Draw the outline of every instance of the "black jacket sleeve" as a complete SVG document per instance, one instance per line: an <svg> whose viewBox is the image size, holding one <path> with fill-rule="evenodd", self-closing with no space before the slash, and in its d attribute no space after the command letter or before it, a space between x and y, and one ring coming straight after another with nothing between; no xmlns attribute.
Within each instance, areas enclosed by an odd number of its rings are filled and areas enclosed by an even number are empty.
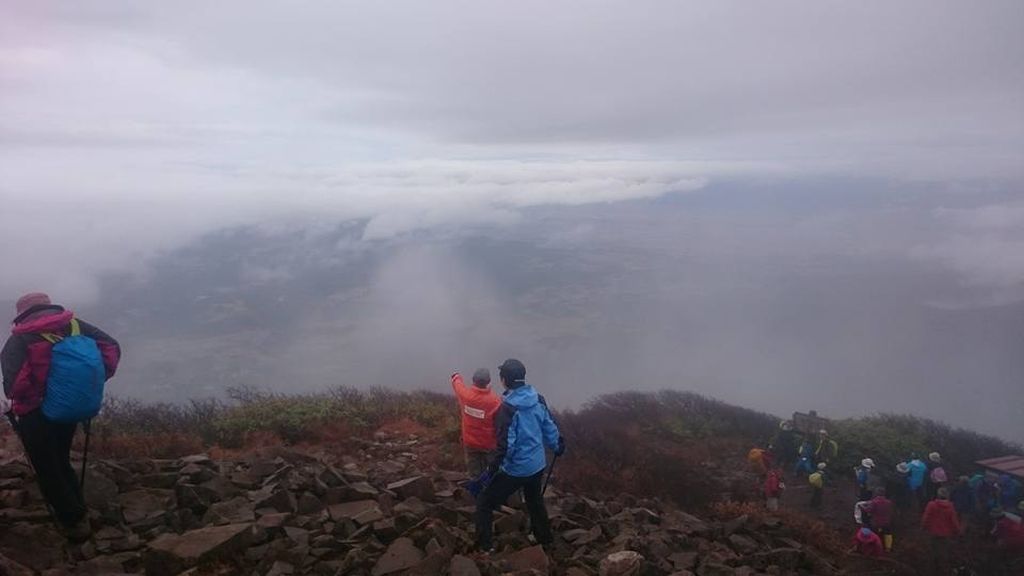
<svg viewBox="0 0 1024 576"><path fill-rule="evenodd" d="M508 430L515 413L515 407L503 402L495 416L495 427L497 446L490 463L488 469L492 474L496 473L504 460L508 450Z"/></svg>
<svg viewBox="0 0 1024 576"><path fill-rule="evenodd" d="M0 370L2 370L2 376L4 393L7 398L11 397L15 380L25 362L27 355L27 345L24 338L16 335L9 337L0 353Z"/></svg>

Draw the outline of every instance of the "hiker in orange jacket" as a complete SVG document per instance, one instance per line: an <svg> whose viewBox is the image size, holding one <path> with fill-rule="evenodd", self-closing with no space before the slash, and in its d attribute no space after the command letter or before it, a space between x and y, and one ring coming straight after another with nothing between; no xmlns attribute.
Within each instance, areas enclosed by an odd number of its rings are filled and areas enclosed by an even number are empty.
<svg viewBox="0 0 1024 576"><path fill-rule="evenodd" d="M473 386L465 386L462 375L457 372L451 376L452 387L458 400L462 419L462 441L465 451L468 475L472 478L477 478L487 468L497 444L494 422L494 417L501 405L501 400L490 388L490 371L482 367L473 374Z"/></svg>

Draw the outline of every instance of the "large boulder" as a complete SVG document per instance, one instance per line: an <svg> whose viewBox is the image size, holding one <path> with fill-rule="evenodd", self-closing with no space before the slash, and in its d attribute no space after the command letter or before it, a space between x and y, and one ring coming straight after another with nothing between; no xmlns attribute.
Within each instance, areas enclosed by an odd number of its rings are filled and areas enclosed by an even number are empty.
<svg viewBox="0 0 1024 576"><path fill-rule="evenodd" d="M380 558L372 569L372 576L384 576L412 568L423 560L424 554L414 543L411 539L402 537L397 539L389 545L386 551Z"/></svg>
<svg viewBox="0 0 1024 576"><path fill-rule="evenodd" d="M644 562L644 557L637 552L628 550L610 554L601 561L599 567L599 576L639 576Z"/></svg>
<svg viewBox="0 0 1024 576"><path fill-rule="evenodd" d="M226 558L243 550L251 543L253 535L253 525L249 523L242 523L196 529L179 535L165 534L150 542L144 556L144 567L146 576L170 576L175 575L191 567Z"/></svg>

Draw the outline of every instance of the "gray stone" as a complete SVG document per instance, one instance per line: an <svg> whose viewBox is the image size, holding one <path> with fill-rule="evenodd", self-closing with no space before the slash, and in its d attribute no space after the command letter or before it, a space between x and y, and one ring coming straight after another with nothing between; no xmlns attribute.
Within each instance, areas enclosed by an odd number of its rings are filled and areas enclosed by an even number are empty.
<svg viewBox="0 0 1024 576"><path fill-rule="evenodd" d="M50 523L33 525L20 523L9 525L0 524L0 549L12 560L37 571L41 571L60 564L64 559L62 547L54 544L63 541Z"/></svg>
<svg viewBox="0 0 1024 576"><path fill-rule="evenodd" d="M87 506L95 509L103 509L117 503L117 499L119 491L117 484L110 478L91 467L86 470L84 495L85 501Z"/></svg>
<svg viewBox="0 0 1024 576"><path fill-rule="evenodd" d="M299 498L296 505L298 514L314 514L323 510L324 506L321 500L313 494L309 492L304 492Z"/></svg>
<svg viewBox="0 0 1024 576"><path fill-rule="evenodd" d="M728 539L731 546L740 554L749 554L757 551L759 547L758 543L756 541L749 537L737 534L731 534Z"/></svg>
<svg viewBox="0 0 1024 576"><path fill-rule="evenodd" d="M213 462L207 454L196 454L181 458L179 461L181 465L188 465L192 464L206 466L212 466Z"/></svg>
<svg viewBox="0 0 1024 576"><path fill-rule="evenodd" d="M162 515L172 508L174 496L172 491L159 489L141 489L120 494L118 498L121 505L125 522L129 524L137 524L158 515Z"/></svg>
<svg viewBox="0 0 1024 576"><path fill-rule="evenodd" d="M251 522L255 520L255 516L253 504L244 497L240 496L227 501L212 504L207 511L203 519L204 523L220 525L227 524L234 524L246 522Z"/></svg>
<svg viewBox="0 0 1024 576"><path fill-rule="evenodd" d="M432 502L435 497L436 491L432 482L428 477L420 475L404 479L387 485L387 490L395 493L399 498L404 499L412 497L416 497L425 502Z"/></svg>
<svg viewBox="0 0 1024 576"><path fill-rule="evenodd" d="M395 505L392 509L392 513L396 515L407 514L418 518L424 516L427 512L427 505L418 498L416 497L410 497Z"/></svg>
<svg viewBox="0 0 1024 576"><path fill-rule="evenodd" d="M645 557L634 551L627 550L613 553L605 557L599 564L599 576L639 576Z"/></svg>
<svg viewBox="0 0 1024 576"><path fill-rule="evenodd" d="M243 523L197 529L180 535L166 534L159 536L149 544L144 555L144 567L147 576L169 576L177 574L191 567L213 561L243 551L252 540L252 523Z"/></svg>
<svg viewBox="0 0 1024 576"><path fill-rule="evenodd" d="M408 538L398 538L388 546L387 550L376 563L372 570L372 576L383 576L412 568L423 560L425 554Z"/></svg>
<svg viewBox="0 0 1024 576"><path fill-rule="evenodd" d="M690 570L696 567L699 556L697 552L678 552L672 554L667 557L668 561L672 563L676 570Z"/></svg>
<svg viewBox="0 0 1024 576"><path fill-rule="evenodd" d="M257 496L255 500L255 508L271 508L279 512L296 512L297 505L294 497L290 491L279 488L275 488L270 491L261 491Z"/></svg>
<svg viewBox="0 0 1024 576"><path fill-rule="evenodd" d="M32 471L29 466L21 462L14 461L11 461L0 464L0 478L28 478L32 476Z"/></svg>
<svg viewBox="0 0 1024 576"><path fill-rule="evenodd" d="M744 514L727 522L722 525L722 531L725 536L729 536L747 524L749 520L748 515Z"/></svg>
<svg viewBox="0 0 1024 576"><path fill-rule="evenodd" d="M307 547L309 543L309 531L301 528L287 526L283 529L287 537L298 546L303 547Z"/></svg>
<svg viewBox="0 0 1024 576"><path fill-rule="evenodd" d="M730 566L724 564L713 562L706 562L697 569L696 576L734 576L735 570Z"/></svg>
<svg viewBox="0 0 1024 576"><path fill-rule="evenodd" d="M208 481L199 484L197 490L201 497L209 502L218 502L229 499L238 495L240 491L232 482L221 476L216 476Z"/></svg>
<svg viewBox="0 0 1024 576"><path fill-rule="evenodd" d="M0 553L0 574L7 576L33 576L33 570L11 559Z"/></svg>
<svg viewBox="0 0 1024 576"><path fill-rule="evenodd" d="M275 561L267 572L265 576L285 576L293 574L295 572L295 568L292 564L281 561Z"/></svg>
<svg viewBox="0 0 1024 576"><path fill-rule="evenodd" d="M160 473L155 473L138 476L135 482L142 487L164 489L170 489L174 487L179 477L177 473L173 472L164 472Z"/></svg>
<svg viewBox="0 0 1024 576"><path fill-rule="evenodd" d="M371 524L384 517L376 501L372 500L363 500L361 501L349 502L328 506L328 512L331 519L336 522L347 520L351 520L356 522L361 525Z"/></svg>
<svg viewBox="0 0 1024 576"><path fill-rule="evenodd" d="M450 564L449 571L450 576L481 576L481 572L475 562L471 559L465 556L460 555L456 555L452 557Z"/></svg>
<svg viewBox="0 0 1024 576"><path fill-rule="evenodd" d="M523 571L534 570L546 575L550 573L550 561L542 546L538 545L517 551L505 557L502 563L507 570L512 571Z"/></svg>

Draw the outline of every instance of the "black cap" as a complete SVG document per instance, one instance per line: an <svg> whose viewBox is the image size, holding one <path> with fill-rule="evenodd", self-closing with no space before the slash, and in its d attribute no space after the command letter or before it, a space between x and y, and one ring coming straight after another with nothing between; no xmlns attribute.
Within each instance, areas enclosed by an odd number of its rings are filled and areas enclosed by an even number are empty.
<svg viewBox="0 0 1024 576"><path fill-rule="evenodd" d="M505 380L507 384L512 384L520 382L525 382L526 369L524 364L519 360L509 358L499 368L499 374L501 378Z"/></svg>

